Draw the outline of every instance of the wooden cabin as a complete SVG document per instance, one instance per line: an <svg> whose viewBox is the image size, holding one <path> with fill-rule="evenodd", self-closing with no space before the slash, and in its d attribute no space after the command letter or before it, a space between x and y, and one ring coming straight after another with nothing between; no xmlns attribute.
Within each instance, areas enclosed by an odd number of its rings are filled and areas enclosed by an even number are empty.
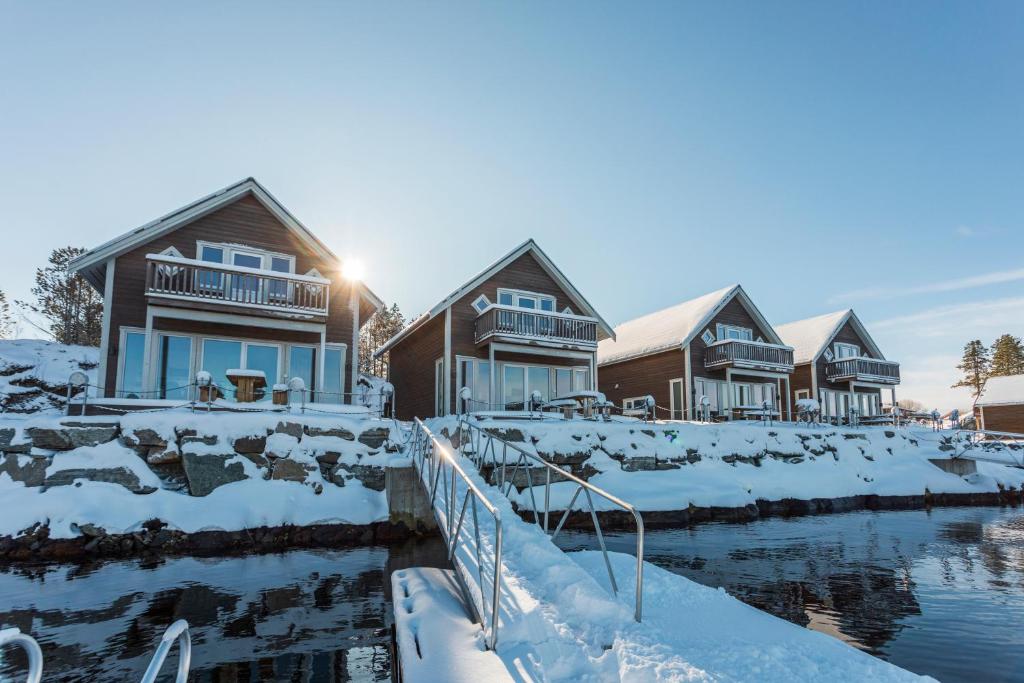
<svg viewBox="0 0 1024 683"><path fill-rule="evenodd" d="M599 386L607 398L627 410L635 407L648 395L655 397L658 418L697 419L700 415L701 400L706 399L710 416L715 419L731 419L754 415L767 401L773 416L790 419L791 412L789 377L793 370L793 350L785 345L740 285L734 285L624 323L615 328L615 336L600 343L598 352Z"/></svg>
<svg viewBox="0 0 1024 683"><path fill-rule="evenodd" d="M1017 434L1024 434L1024 375L1013 375L992 377L987 380L981 395L975 404L974 412L978 429L984 430Z"/></svg>
<svg viewBox="0 0 1024 683"><path fill-rule="evenodd" d="M545 401L576 391L595 390L596 349L601 340L615 336L611 328L531 238L450 293L377 350L374 355L390 354L389 381L394 385L397 416L402 419L491 410L523 410L536 390ZM470 399L461 398L462 389L468 387Z"/></svg>
<svg viewBox="0 0 1024 683"><path fill-rule="evenodd" d="M262 370L269 386L299 376L321 402L343 403L357 381L359 329L383 304L363 283L345 281L340 275L341 260L252 177L200 199L92 249L70 265L104 296L104 305L99 374L100 396L128 401L189 400L190 385L200 370L209 372L225 400L234 400L233 386L225 374L231 369Z"/></svg>
<svg viewBox="0 0 1024 683"><path fill-rule="evenodd" d="M822 418L830 421L844 422L849 420L851 408L855 408L860 418L883 417L883 391L888 389L890 405L896 404L896 387L900 382L900 364L886 359L852 308L778 326L776 330L784 342L793 348L795 369L792 378L793 399L814 398L819 401Z"/></svg>

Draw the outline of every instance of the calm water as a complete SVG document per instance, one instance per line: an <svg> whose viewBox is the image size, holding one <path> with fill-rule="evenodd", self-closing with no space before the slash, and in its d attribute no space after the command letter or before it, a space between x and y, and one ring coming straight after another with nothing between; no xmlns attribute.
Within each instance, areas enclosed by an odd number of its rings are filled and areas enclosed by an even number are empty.
<svg viewBox="0 0 1024 683"><path fill-rule="evenodd" d="M1024 513L1017 509L963 508L902 512L858 513L760 521L748 524L706 524L683 530L649 531L646 538L646 560L706 585L720 587L746 602L795 623L830 634L907 669L946 681L1024 681ZM589 534L572 533L559 543L567 548L595 547ZM635 536L615 535L608 541L612 549L633 553Z"/></svg>
<svg viewBox="0 0 1024 683"><path fill-rule="evenodd" d="M410 566L445 566L443 544L435 539L392 546L333 550L294 551L283 554L211 559L177 558L147 565L134 560L91 566L45 566L32 569L0 568L0 626L14 625L35 636L45 652L44 680L132 681L140 679L165 627L177 618L187 619L192 629L193 681L366 681L390 679L390 572ZM20 651L5 662L0 654L0 680L22 680L26 669ZM178 655L172 654L163 671L174 672Z"/></svg>

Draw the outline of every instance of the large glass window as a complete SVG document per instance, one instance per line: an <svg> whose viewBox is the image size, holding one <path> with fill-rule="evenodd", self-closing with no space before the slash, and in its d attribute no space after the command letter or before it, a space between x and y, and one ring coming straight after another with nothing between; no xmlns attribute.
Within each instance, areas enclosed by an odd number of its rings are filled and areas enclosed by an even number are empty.
<svg viewBox="0 0 1024 683"><path fill-rule="evenodd" d="M190 385L192 377L191 372L192 339L188 337L161 334L158 338L157 361L159 390L158 395L160 399L175 399L188 400Z"/></svg>
<svg viewBox="0 0 1024 683"><path fill-rule="evenodd" d="M524 366L505 365L503 372L503 401L507 410L520 410L524 408L525 402L525 370Z"/></svg>
<svg viewBox="0 0 1024 683"><path fill-rule="evenodd" d="M242 367L242 356L243 344L239 341L204 339L203 344L201 369L211 374L213 382L219 387L224 397L232 400L236 397L234 387L227 377L228 370Z"/></svg>
<svg viewBox="0 0 1024 683"><path fill-rule="evenodd" d="M751 341L754 337L751 329L733 325L719 323L717 326L717 335L719 340L728 339Z"/></svg>
<svg viewBox="0 0 1024 683"><path fill-rule="evenodd" d="M307 390L312 390L316 388L314 381L315 376L316 361L315 357L316 351L313 347L291 346L289 350L289 362L288 379L295 377L301 378L304 382ZM298 402L302 398L300 392L292 392L291 400Z"/></svg>
<svg viewBox="0 0 1024 683"><path fill-rule="evenodd" d="M474 397L478 402L478 409L490 409L490 366L489 361L475 361L476 373L476 377L474 389Z"/></svg>
<svg viewBox="0 0 1024 683"><path fill-rule="evenodd" d="M267 387L263 391L268 392L280 379L278 370L279 364L280 348L275 345L254 344L250 343L246 345L246 369L262 371L265 375Z"/></svg>
<svg viewBox="0 0 1024 683"><path fill-rule="evenodd" d="M575 369L573 375L574 391L586 391L591 389L590 382L590 375L589 370L583 369Z"/></svg>
<svg viewBox="0 0 1024 683"><path fill-rule="evenodd" d="M555 398L566 396L572 391L572 368L555 368Z"/></svg>
<svg viewBox="0 0 1024 683"><path fill-rule="evenodd" d="M324 383L320 402L337 404L344 403L343 389L344 349L327 347L324 359Z"/></svg>
<svg viewBox="0 0 1024 683"><path fill-rule="evenodd" d="M547 402L550 398L549 383L550 369L546 367L531 366L528 370L528 377L527 398L532 399L534 392L539 392L543 402Z"/></svg>
<svg viewBox="0 0 1024 683"><path fill-rule="evenodd" d="M837 358L854 358L860 356L860 348L856 345L836 342L835 347L835 354Z"/></svg>
<svg viewBox="0 0 1024 683"><path fill-rule="evenodd" d="M222 274L210 271L200 271L197 273L198 287L206 289L220 289L222 286ZM200 250L200 260L216 263L223 263L224 259L224 249L222 248L203 245Z"/></svg>
<svg viewBox="0 0 1024 683"><path fill-rule="evenodd" d="M140 332L125 332L124 337L124 343L120 352L122 365L121 397L128 398L141 398L143 389L145 334Z"/></svg>

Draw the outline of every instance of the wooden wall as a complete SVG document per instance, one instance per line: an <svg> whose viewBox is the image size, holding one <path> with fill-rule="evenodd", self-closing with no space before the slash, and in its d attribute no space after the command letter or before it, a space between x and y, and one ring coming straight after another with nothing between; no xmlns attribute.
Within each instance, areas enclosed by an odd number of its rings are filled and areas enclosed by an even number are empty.
<svg viewBox="0 0 1024 683"><path fill-rule="evenodd" d="M670 380L685 377L685 358L682 350L675 349L627 361L600 366L598 370L599 390L605 394L608 399L621 408L623 399L650 395L654 397L658 406L670 407Z"/></svg>
<svg viewBox="0 0 1024 683"><path fill-rule="evenodd" d="M975 412L978 419L978 429L982 428L982 413L984 430L1009 432L1013 433L1024 434L1024 405L990 406L976 407Z"/></svg>
<svg viewBox="0 0 1024 683"><path fill-rule="evenodd" d="M832 347L835 342L854 344L860 347L862 357L877 358L877 354L872 354L849 320L842 327L828 346ZM818 388L830 389L840 391L848 391L848 383L833 383L828 381L826 377L826 367L828 362L823 355L818 358L815 369L817 374ZM881 390L871 390L877 393Z"/></svg>
<svg viewBox="0 0 1024 683"><path fill-rule="evenodd" d="M435 412L434 398L435 384L435 361L444 355L444 336L445 318L442 314L425 323L390 349L389 381L395 386L395 405L397 417L403 420L410 420L414 417L424 418L434 416Z"/></svg>

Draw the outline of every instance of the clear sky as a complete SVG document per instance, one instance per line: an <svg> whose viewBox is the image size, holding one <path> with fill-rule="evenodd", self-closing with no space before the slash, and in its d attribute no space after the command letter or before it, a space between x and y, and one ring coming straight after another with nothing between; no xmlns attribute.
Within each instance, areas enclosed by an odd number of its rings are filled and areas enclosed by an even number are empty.
<svg viewBox="0 0 1024 683"><path fill-rule="evenodd" d="M26 298L34 270L57 245L93 246L242 177L255 176L340 255L358 255L368 266L367 284L411 315L426 308L503 253L532 235L612 324L733 283L741 282L770 319L778 323L853 306L889 357L903 362L903 396L944 408L967 401L949 388L961 346L968 339L1024 330L1024 2L694 2L690 3L168 3L0 3L0 199L4 205L1 286L10 298Z"/></svg>

